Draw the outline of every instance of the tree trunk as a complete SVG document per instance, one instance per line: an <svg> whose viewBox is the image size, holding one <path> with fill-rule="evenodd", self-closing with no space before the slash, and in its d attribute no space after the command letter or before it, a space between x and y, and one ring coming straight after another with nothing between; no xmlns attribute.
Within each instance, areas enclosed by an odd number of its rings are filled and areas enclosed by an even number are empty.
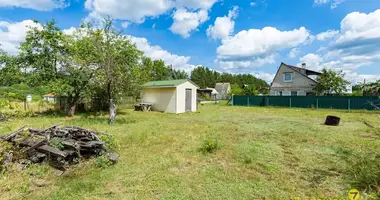
<svg viewBox="0 0 380 200"><path fill-rule="evenodd" d="M109 102L109 124L114 124L116 121L116 105L113 99L110 99Z"/></svg>
<svg viewBox="0 0 380 200"><path fill-rule="evenodd" d="M75 115L76 111L76 107L79 100L79 95L77 94L73 95L70 95L68 98L68 102L67 115L71 117Z"/></svg>
<svg viewBox="0 0 380 200"><path fill-rule="evenodd" d="M76 109L76 104L74 103L75 104L70 104L70 106L68 110L68 114L67 112L68 116L70 116L71 117L75 115Z"/></svg>

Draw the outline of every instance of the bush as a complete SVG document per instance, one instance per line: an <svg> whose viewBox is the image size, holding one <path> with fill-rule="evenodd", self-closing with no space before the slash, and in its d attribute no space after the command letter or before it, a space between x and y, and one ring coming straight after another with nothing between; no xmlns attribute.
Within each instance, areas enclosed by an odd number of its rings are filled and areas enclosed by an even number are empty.
<svg viewBox="0 0 380 200"><path fill-rule="evenodd" d="M98 157L97 157L95 161L95 166L99 168L105 168L112 165L112 161L109 160L108 157L104 156L106 155L102 155Z"/></svg>
<svg viewBox="0 0 380 200"><path fill-rule="evenodd" d="M36 115L32 112L34 111L27 110L25 111L21 105L16 103L12 103L6 100L0 100L0 119L5 118L16 118L31 117Z"/></svg>
<svg viewBox="0 0 380 200"><path fill-rule="evenodd" d="M201 152L206 153L212 153L221 148L221 143L218 139L214 138L208 138L204 140L202 145L200 149Z"/></svg>
<svg viewBox="0 0 380 200"><path fill-rule="evenodd" d="M347 160L347 180L351 185L351 186L361 190L373 191L377 191L380 187L380 155L376 153L369 153L367 152L362 154L355 154Z"/></svg>
<svg viewBox="0 0 380 200"><path fill-rule="evenodd" d="M115 151L115 150L119 150L119 144L116 139L115 139L113 135L107 134L103 134L99 136L100 140L104 142L105 142L106 147L110 150Z"/></svg>

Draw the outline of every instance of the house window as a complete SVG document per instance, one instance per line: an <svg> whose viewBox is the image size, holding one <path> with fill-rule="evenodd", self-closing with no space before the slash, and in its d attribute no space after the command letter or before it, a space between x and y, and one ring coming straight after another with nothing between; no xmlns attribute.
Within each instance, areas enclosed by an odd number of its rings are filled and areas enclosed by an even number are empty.
<svg viewBox="0 0 380 200"><path fill-rule="evenodd" d="M298 92L296 91L291 91L291 96L298 96Z"/></svg>
<svg viewBox="0 0 380 200"><path fill-rule="evenodd" d="M284 72L284 82L292 82L292 75L294 75L290 72L286 72L285 74Z"/></svg>

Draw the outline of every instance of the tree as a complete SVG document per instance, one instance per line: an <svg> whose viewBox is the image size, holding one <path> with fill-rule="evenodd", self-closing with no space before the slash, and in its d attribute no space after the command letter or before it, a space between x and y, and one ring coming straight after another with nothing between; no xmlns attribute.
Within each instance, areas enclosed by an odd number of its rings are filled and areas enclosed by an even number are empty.
<svg viewBox="0 0 380 200"><path fill-rule="evenodd" d="M0 48L0 86L9 86L23 82L25 77L20 70L17 64L17 57L8 55L2 50Z"/></svg>
<svg viewBox="0 0 380 200"><path fill-rule="evenodd" d="M364 83L358 84L356 88L354 89L360 90L364 96L379 96L380 94L380 80L376 80L378 81L368 83Z"/></svg>
<svg viewBox="0 0 380 200"><path fill-rule="evenodd" d="M216 83L219 82L226 82L239 85L242 89L244 85L247 85L252 86L259 89L266 88L268 87L268 85L264 80L260 79L257 78L250 74L239 74L235 75L227 73L222 73L222 74L218 72L202 66L199 66L192 71L191 76L191 80L197 84L202 88L204 88L209 87L214 88Z"/></svg>
<svg viewBox="0 0 380 200"><path fill-rule="evenodd" d="M195 83L201 88L205 88L207 87L206 72L205 67L201 66L196 68L191 72L191 80Z"/></svg>
<svg viewBox="0 0 380 200"><path fill-rule="evenodd" d="M27 34L26 41L21 44L20 61L20 65L27 71L29 86L40 87L43 91L56 93L59 96L67 96L68 107L66 109L67 115L74 116L76 106L80 100L84 95L91 78L94 74L95 70L92 65L98 58L94 51L94 44L97 38L86 37L89 28L85 24L80 28L75 30L72 35L65 35L60 28L56 26L54 21L49 21L40 28L32 28Z"/></svg>
<svg viewBox="0 0 380 200"><path fill-rule="evenodd" d="M170 79L173 80L188 79L188 75L185 71L173 69L171 69L171 75Z"/></svg>
<svg viewBox="0 0 380 200"><path fill-rule="evenodd" d="M130 42L127 37L117 32L113 28L113 21L110 19L104 19L101 29L94 30L90 28L88 34L92 37L96 38L94 46L95 52L97 52L96 61L97 70L95 83L104 90L108 100L109 106L109 123L112 124L116 121L117 100L129 89L139 87L139 81L136 80L136 77L140 77L140 63L142 55L142 52L138 50L134 44Z"/></svg>
<svg viewBox="0 0 380 200"><path fill-rule="evenodd" d="M346 90L347 92L347 87L350 83L344 79L344 74L341 70L337 72L330 69L323 69L321 75L317 77L317 84L314 88L314 92L315 91L317 95L332 95L330 94L342 95Z"/></svg>
<svg viewBox="0 0 380 200"><path fill-rule="evenodd" d="M236 95L244 95L244 91L242 87L239 85L235 83L236 84L232 84L231 86L231 90L229 96Z"/></svg>
<svg viewBox="0 0 380 200"><path fill-rule="evenodd" d="M20 52L19 57L22 67L25 68L24 71L32 72L28 84L32 86L36 86L47 85L50 81L54 81L57 79L59 68L64 62L65 57L67 54L67 48L64 35L60 28L55 25L56 24L54 20L52 20L42 25L42 28L36 27L30 28L25 39L25 41L20 44Z"/></svg>

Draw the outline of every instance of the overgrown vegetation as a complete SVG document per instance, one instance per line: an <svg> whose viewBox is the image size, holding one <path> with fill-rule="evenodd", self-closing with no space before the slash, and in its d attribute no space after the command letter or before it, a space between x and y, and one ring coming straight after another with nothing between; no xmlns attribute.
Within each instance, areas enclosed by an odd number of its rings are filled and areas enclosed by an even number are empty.
<svg viewBox="0 0 380 200"><path fill-rule="evenodd" d="M19 118L36 116L36 113L31 110L25 110L21 104L17 102L11 102L7 100L0 100L0 121L3 120L10 118Z"/></svg>
<svg viewBox="0 0 380 200"><path fill-rule="evenodd" d="M350 184L354 187L363 191L374 192L380 192L380 155L376 152L365 152L354 155L351 155L348 161L347 166L347 179ZM380 194L377 195L380 197Z"/></svg>
<svg viewBox="0 0 380 200"><path fill-rule="evenodd" d="M200 149L201 152L206 153L212 153L220 149L222 145L220 141L220 140L215 137L212 137L208 136L208 138L204 139L204 140Z"/></svg>
<svg viewBox="0 0 380 200"><path fill-rule="evenodd" d="M99 168L103 168L103 169L108 167L112 165L112 163L106 156L102 155L98 157L95 160L95 166Z"/></svg>

